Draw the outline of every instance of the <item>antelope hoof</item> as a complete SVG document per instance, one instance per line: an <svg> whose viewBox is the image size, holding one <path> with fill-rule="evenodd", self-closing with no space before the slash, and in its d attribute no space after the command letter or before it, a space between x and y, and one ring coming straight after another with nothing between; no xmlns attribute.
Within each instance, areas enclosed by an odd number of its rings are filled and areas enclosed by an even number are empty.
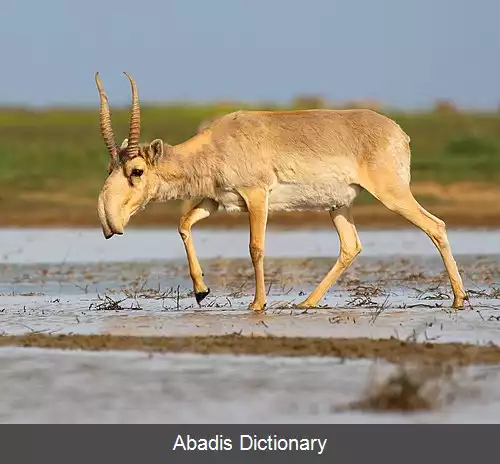
<svg viewBox="0 0 500 464"><path fill-rule="evenodd" d="M297 309L310 309L315 308L318 306L315 304L313 304L309 302L306 300L304 300L304 301L295 305Z"/></svg>
<svg viewBox="0 0 500 464"><path fill-rule="evenodd" d="M210 288L209 287L206 291L200 292L195 292L195 299L199 305L210 292Z"/></svg>
<svg viewBox="0 0 500 464"><path fill-rule="evenodd" d="M256 312L262 312L264 311L266 307L266 303L261 303L253 301L249 306L249 309Z"/></svg>
<svg viewBox="0 0 500 464"><path fill-rule="evenodd" d="M452 308L459 310L463 310L464 308L464 299L463 297L457 298L455 296L452 306Z"/></svg>

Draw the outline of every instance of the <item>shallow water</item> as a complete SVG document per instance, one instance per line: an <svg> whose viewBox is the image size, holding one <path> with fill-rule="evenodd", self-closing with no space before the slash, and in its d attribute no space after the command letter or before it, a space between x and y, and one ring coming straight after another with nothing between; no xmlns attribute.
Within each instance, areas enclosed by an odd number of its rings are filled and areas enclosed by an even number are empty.
<svg viewBox="0 0 500 464"><path fill-rule="evenodd" d="M49 264L99 262L117 262L167 260L185 260L185 254L182 242L175 229L159 230L130 229L122 236L116 236L109 240L105 240L100 229L0 229L0 263L45 263ZM268 231L266 238L266 256L291 258L336 256L339 249L337 235L333 230L303 231ZM370 257L395 256L435 256L437 252L427 236L416 228L403 230L360 230L359 234L363 247L363 256ZM248 230L221 230L193 229L193 239L200 259L248 257ZM500 254L500 230L449 230L448 235L452 249L455 255L485 255Z"/></svg>
<svg viewBox="0 0 500 464"><path fill-rule="evenodd" d="M100 230L0 230L0 332L6 334L47 333L51 334L196 335L243 333L294 336L395 338L435 342L500 343L500 244L498 231L448 231L452 249L470 294L472 307L460 312L450 311L451 291L440 256L425 234L415 229L388 231L360 230L363 252L321 302L322 308L305 312L292 309L292 305L305 297L332 267L339 249L335 231L268 232L265 266L269 310L263 315L252 314L247 308L254 291L253 271L248 254L248 231L194 231L194 240L211 293L199 308L193 297L184 249L176 230L129 230L124 236L105 241ZM463 395L453 405L421 414L337 412L336 408L359 398L370 381L374 363L367 360L343 362L335 359L174 355L105 352L91 353L4 347L0 351L1 374L0 422L255 422L498 422L500 411L498 368L474 366L464 372L459 386L476 391L475 396ZM384 376L392 369L389 364L377 364L377 372Z"/></svg>
<svg viewBox="0 0 500 464"><path fill-rule="evenodd" d="M449 231L449 237L467 289L471 291L472 311L450 312L451 290L438 253L427 237L417 230L375 231L366 230L359 232L365 249L344 276L330 290L321 302L323 308L306 312L294 310L291 305L304 299L334 264L338 250L335 232L269 232L265 268L268 288L268 310L265 316L257 316L246 310L254 292L253 270L248 255L247 231L197 231L195 239L210 294L199 308L194 299L182 242L175 230L151 231L133 230L118 238L106 241L97 230L0 230L0 247L3 263L0 267L0 331L5 334L20 334L33 332L64 333L99 333L157 335L225 334L234 332L297 336L376 337L391 337L484 343L500 341L500 255L496 253L498 231Z"/></svg>

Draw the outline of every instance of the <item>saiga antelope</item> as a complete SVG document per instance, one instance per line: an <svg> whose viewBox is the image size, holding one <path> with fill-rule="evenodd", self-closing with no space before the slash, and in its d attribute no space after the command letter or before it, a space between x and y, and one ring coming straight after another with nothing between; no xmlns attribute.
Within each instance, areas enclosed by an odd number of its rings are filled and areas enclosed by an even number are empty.
<svg viewBox="0 0 500 464"><path fill-rule="evenodd" d="M218 118L190 139L177 145L170 145L160 139L140 144L140 110L137 87L132 77L126 73L132 88L132 104L129 135L120 146L116 144L112 129L108 100L97 72L95 78L100 98L100 130L110 156L109 173L98 199L98 212L105 239L123 232L132 215L145 207L148 202L175 199L201 199L180 221L178 229L184 244L195 295L198 304L209 294L191 237L191 226L218 210L248 212L250 233L249 250L255 277L255 295L249 308L258 311L266 309L266 295L264 277L264 245L268 211L329 211L340 241L340 252L336 262L325 277L305 300L297 305L302 308L314 307L350 265L362 249L351 212L352 202L364 188L391 210L401 215L427 234L439 251L447 271L454 294L453 308L462 308L467 296L448 241L444 222L426 211L415 199L410 190L410 139L396 123L385 116L367 109L343 110L261 111L237 111Z"/></svg>

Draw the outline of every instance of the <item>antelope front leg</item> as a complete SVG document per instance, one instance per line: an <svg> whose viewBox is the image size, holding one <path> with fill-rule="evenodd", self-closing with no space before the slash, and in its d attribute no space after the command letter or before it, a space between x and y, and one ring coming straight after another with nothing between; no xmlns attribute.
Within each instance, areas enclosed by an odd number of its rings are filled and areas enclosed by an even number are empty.
<svg viewBox="0 0 500 464"><path fill-rule="evenodd" d="M248 308L255 311L263 311L266 306L266 296L264 276L264 256L265 236L268 212L268 192L263 189L253 189L239 192L246 202L249 216L250 236L249 249L255 275L255 295L253 301Z"/></svg>
<svg viewBox="0 0 500 464"><path fill-rule="evenodd" d="M193 208L184 216L181 219L178 229L184 244L188 262L190 275L193 282L195 297L198 304L210 293L210 289L204 284L203 277L203 273L197 257L191 235L191 227L197 222L208 217L218 209L218 204L214 201L210 199L204 199Z"/></svg>

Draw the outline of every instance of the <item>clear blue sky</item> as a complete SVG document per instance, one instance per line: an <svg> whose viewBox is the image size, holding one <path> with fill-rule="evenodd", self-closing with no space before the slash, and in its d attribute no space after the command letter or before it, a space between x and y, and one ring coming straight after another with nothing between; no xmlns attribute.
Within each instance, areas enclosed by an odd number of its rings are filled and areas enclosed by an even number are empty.
<svg viewBox="0 0 500 464"><path fill-rule="evenodd" d="M287 101L299 93L319 94L331 100L378 99L391 106L412 108L429 106L436 98L451 98L461 107L496 108L500 105L500 2L495 0L135 0L2 0L0 4L0 34L1 68L0 103L40 105L65 104L98 104L93 72L99 70L113 106L127 104L130 98L128 82L121 71L129 71L138 82L141 101L237 99L252 101L266 100Z"/></svg>

